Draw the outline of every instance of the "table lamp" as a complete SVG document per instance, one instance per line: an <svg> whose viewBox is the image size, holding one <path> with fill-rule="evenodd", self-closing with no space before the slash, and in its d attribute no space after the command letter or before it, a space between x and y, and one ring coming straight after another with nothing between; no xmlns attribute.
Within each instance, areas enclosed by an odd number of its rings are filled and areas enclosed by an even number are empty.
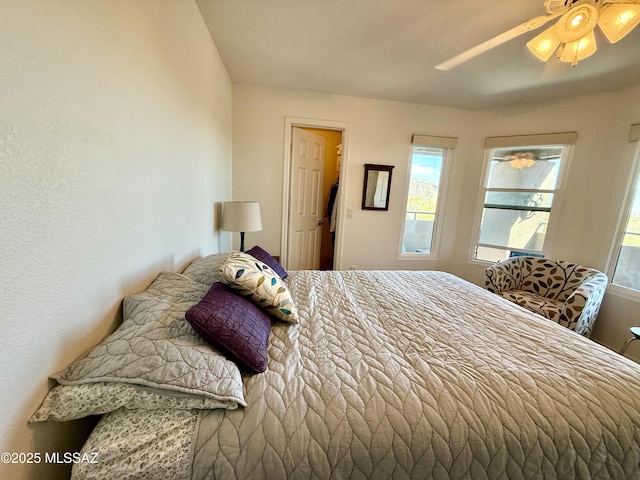
<svg viewBox="0 0 640 480"><path fill-rule="evenodd" d="M259 202L255 201L231 201L223 203L223 211L222 230L233 232L240 232L241 243L240 248L241 253L245 251L244 240L245 232L260 231L262 228Z"/></svg>

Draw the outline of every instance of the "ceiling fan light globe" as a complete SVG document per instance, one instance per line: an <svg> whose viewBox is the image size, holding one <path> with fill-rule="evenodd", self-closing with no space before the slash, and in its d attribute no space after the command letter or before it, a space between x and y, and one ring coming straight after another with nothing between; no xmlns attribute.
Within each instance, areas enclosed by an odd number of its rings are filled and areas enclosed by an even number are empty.
<svg viewBox="0 0 640 480"><path fill-rule="evenodd" d="M633 30L640 22L640 4L611 4L602 9L599 17L598 24L602 32L610 43L616 43Z"/></svg>
<svg viewBox="0 0 640 480"><path fill-rule="evenodd" d="M559 39L562 43L568 43L576 41L586 36L589 32L593 30L598 22L599 15L596 7L590 4L582 4L570 9L564 13L556 25L556 32Z"/></svg>
<svg viewBox="0 0 640 480"><path fill-rule="evenodd" d="M560 41L556 33L555 25L541 33L527 43L528 48L536 57L545 62L549 60L560 44Z"/></svg>
<svg viewBox="0 0 640 480"><path fill-rule="evenodd" d="M595 35L593 30L586 35L584 37L572 42L567 43L564 47L560 56L559 59L564 62L570 63L574 66L580 61L592 55L597 51L597 47Z"/></svg>

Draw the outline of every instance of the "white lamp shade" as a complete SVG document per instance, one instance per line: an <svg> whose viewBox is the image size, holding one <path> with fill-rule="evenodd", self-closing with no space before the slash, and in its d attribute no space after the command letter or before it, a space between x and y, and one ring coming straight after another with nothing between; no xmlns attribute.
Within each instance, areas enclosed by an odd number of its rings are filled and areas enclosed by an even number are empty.
<svg viewBox="0 0 640 480"><path fill-rule="evenodd" d="M560 44L560 41L557 36L555 29L555 24L552 27L544 31L527 43L527 46L531 52L535 54L540 59L546 62L557 49Z"/></svg>
<svg viewBox="0 0 640 480"><path fill-rule="evenodd" d="M223 214L222 229L226 231L237 232L249 232L260 231L262 228L259 202L251 201L234 201L230 202L224 202L223 207Z"/></svg>
<svg viewBox="0 0 640 480"><path fill-rule="evenodd" d="M556 33L559 39L563 43L567 43L574 42L584 37L595 28L598 21L599 14L597 8L590 4L581 4L572 8L564 14L556 24Z"/></svg>
<svg viewBox="0 0 640 480"><path fill-rule="evenodd" d="M637 26L640 22L640 4L609 4L601 12L598 24L600 28L610 43L615 43L621 39Z"/></svg>
<svg viewBox="0 0 640 480"><path fill-rule="evenodd" d="M566 44L559 58L561 61L570 63L575 66L577 62L594 54L597 50L596 39L593 31L592 31L584 37L578 40Z"/></svg>

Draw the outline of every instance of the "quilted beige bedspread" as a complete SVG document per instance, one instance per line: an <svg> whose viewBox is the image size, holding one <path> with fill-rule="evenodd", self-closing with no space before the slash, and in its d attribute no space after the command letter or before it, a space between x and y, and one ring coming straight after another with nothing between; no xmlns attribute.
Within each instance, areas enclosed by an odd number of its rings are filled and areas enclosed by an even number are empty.
<svg viewBox="0 0 640 480"><path fill-rule="evenodd" d="M300 325L273 325L267 373L245 378L246 408L231 411L217 410L201 413L195 445L193 479L320 479L397 478L434 479L640 478L640 371L635 364L570 331L530 313L452 275L438 272L292 272L288 282L301 316Z"/></svg>

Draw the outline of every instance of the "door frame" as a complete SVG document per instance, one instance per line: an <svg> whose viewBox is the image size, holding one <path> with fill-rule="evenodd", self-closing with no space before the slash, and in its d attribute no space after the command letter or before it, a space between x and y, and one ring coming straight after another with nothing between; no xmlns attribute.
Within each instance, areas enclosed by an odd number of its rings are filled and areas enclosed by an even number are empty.
<svg viewBox="0 0 640 480"><path fill-rule="evenodd" d="M346 209L346 198L348 151L350 123L345 122L315 119L300 117L285 116L284 143L284 158L283 179L281 239L280 260L284 268L288 268L288 229L290 213L290 184L292 161L292 129L295 127L342 131L342 151L340 165L340 182L343 188L339 188L337 202L338 206L336 235L334 249L334 266L336 270L341 269L341 256L343 240L343 232L342 223L346 217L344 213Z"/></svg>

